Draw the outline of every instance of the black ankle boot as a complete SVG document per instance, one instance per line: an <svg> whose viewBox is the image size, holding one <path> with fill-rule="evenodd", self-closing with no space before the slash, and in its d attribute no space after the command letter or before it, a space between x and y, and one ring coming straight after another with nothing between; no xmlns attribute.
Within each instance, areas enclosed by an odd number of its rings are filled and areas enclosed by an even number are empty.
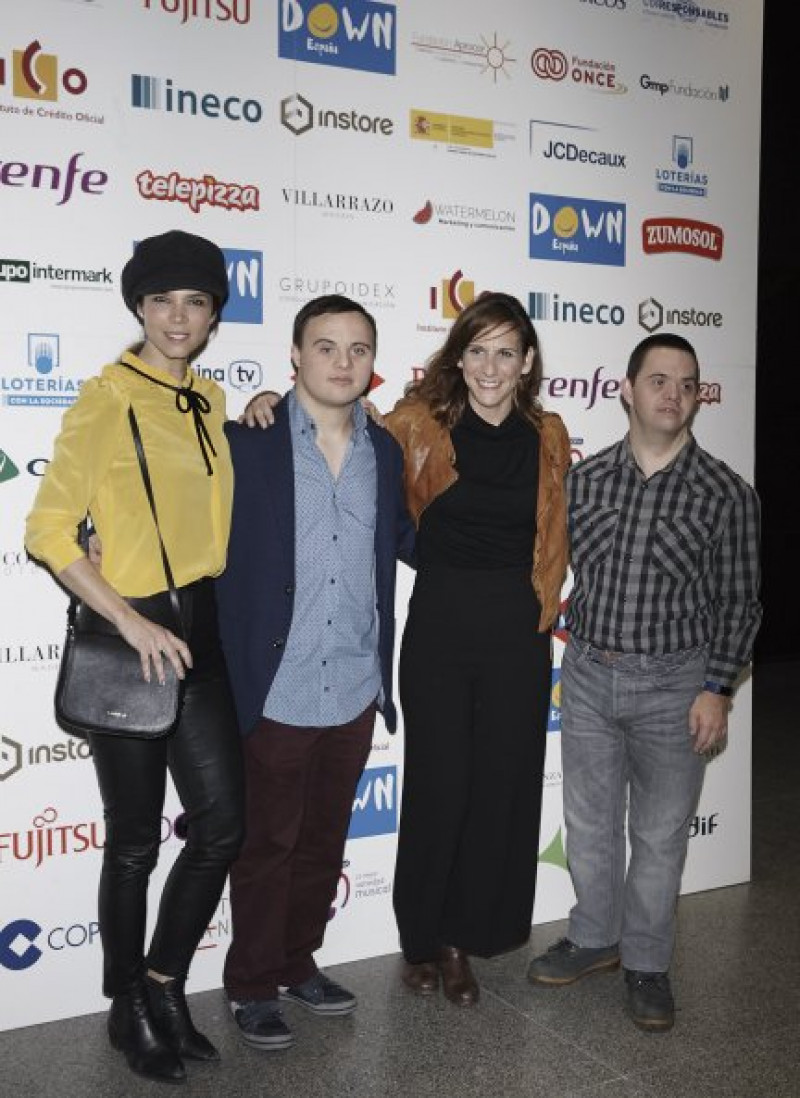
<svg viewBox="0 0 800 1098"><path fill-rule="evenodd" d="M137 982L127 992L114 996L107 1022L109 1038L112 1046L124 1052L129 1066L135 1073L151 1079L176 1084L185 1083L186 1073L180 1058L162 1037L156 1028L151 1013L146 989L143 982Z"/></svg>
<svg viewBox="0 0 800 1098"><path fill-rule="evenodd" d="M147 987L151 1010L155 1025L172 1050L182 1058L206 1062L218 1062L220 1058L219 1052L209 1040L195 1028L190 1015L184 992L185 976L173 978L163 982L147 976Z"/></svg>

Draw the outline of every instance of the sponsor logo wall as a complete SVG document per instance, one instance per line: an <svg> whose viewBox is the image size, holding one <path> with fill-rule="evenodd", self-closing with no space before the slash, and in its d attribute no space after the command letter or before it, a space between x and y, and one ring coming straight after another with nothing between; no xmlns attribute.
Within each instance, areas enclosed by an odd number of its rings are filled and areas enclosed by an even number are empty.
<svg viewBox="0 0 800 1098"><path fill-rule="evenodd" d="M676 330L696 343L703 371L697 438L747 478L752 479L761 35L761 0L721 0L709 5L663 0L498 0L498 4L372 0L124 0L120 3L35 5L8 0L0 43L0 215L0 768L0 1030L102 1009L95 900L104 831L89 749L55 727L51 702L65 622L66 598L23 550L23 525L61 421L85 381L136 339L139 331L118 295L119 273L137 239L175 227L212 237L225 252L232 291L217 334L196 364L197 372L221 384L234 417L254 392L290 386L289 340L293 315L310 296L347 293L375 312L381 335L372 399L387 410L423 368L460 311L486 289L512 291L528 308L543 343L543 404L565 418L576 461L611 443L626 430L619 390L630 348L649 332ZM355 799L347 848L321 960L329 964L399 949L390 892L402 787L403 735L389 736L379 721L372 754ZM689 892L749 878L749 692L745 683L734 708L729 750L710 766L692 835L683 886ZM536 922L562 918L573 901L564 853L560 736L563 630L559 630L550 702ZM195 958L193 988L217 987L230 932L230 910L225 897ZM164 810L162 860L152 882L156 894L182 841L173 829L180 807L171 789ZM396 616L401 629L414 576L401 567Z"/></svg>

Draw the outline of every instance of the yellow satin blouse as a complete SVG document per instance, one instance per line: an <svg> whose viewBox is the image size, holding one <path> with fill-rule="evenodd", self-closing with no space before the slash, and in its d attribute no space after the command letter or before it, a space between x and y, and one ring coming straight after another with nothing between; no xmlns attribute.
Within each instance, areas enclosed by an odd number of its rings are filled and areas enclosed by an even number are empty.
<svg viewBox="0 0 800 1098"><path fill-rule="evenodd" d="M102 543L102 575L123 596L142 597L167 587L155 526L145 492L128 419L128 406L134 407L147 460L160 526L176 583L179 587L224 570L231 517L233 473L227 441L224 435L225 397L219 386L187 370L185 378L212 406L203 419L217 455L207 452L214 472L209 477L191 413L178 411L174 392L141 377L118 363L106 366L101 375L86 381L76 402L64 415L51 460L26 523L25 545L31 555L45 562L56 574L84 555L77 542L76 526L89 513ZM172 376L127 352L121 359L154 379L176 386Z"/></svg>

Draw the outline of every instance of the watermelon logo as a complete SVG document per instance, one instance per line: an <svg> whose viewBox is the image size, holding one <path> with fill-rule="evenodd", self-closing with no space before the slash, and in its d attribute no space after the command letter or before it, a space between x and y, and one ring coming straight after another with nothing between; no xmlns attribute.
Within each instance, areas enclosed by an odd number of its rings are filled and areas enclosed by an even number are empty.
<svg viewBox="0 0 800 1098"><path fill-rule="evenodd" d="M19 471L11 459L4 451L0 450L0 483L11 480L19 475Z"/></svg>
<svg viewBox="0 0 800 1098"><path fill-rule="evenodd" d="M422 225L423 224L428 224L433 216L433 206L429 199L423 207L414 214L412 219L414 223Z"/></svg>

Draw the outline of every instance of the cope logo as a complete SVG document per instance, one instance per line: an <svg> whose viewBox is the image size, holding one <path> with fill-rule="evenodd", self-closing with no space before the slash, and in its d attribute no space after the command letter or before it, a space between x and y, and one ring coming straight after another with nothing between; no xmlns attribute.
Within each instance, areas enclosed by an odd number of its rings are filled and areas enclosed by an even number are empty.
<svg viewBox="0 0 800 1098"><path fill-rule="evenodd" d="M253 324L261 324L263 320L263 252L244 249L229 249L223 249L228 276L230 295L221 315L222 322Z"/></svg>
<svg viewBox="0 0 800 1098"><path fill-rule="evenodd" d="M625 266L625 251L626 207L624 203L615 203L589 199L541 194L530 194L530 258L618 266Z"/></svg>
<svg viewBox="0 0 800 1098"><path fill-rule="evenodd" d="M61 92L74 96L83 95L88 85L86 74L80 69L70 66L59 73L59 60L56 55L44 53L40 41L35 39L23 50L13 50L11 64L11 90L14 97L45 102L54 102L58 100ZM5 86L7 82L6 61L0 57L0 86Z"/></svg>
<svg viewBox="0 0 800 1098"><path fill-rule="evenodd" d="M395 833L397 829L398 812L397 793L397 775L395 766L366 768L359 782L354 800L348 839L354 839Z"/></svg>
<svg viewBox="0 0 800 1098"><path fill-rule="evenodd" d="M310 0L280 0L278 5L279 27L279 57L291 60L372 72L385 75L394 75L396 64L396 9L394 5L366 0L352 0L348 3L314 2Z"/></svg>
<svg viewBox="0 0 800 1098"><path fill-rule="evenodd" d="M97 922L75 923L69 926L50 927L47 931L32 919L20 918L10 922L0 929L0 966L12 971L22 971L31 967L38 962L43 955L43 950L38 943L53 951L91 946L99 942L99 926Z"/></svg>
<svg viewBox="0 0 800 1098"><path fill-rule="evenodd" d="M438 286L431 287L429 291L429 300L430 308L439 312L446 319L455 319L463 309L475 300L475 285L473 281L464 279L463 273L460 269L448 278L442 279Z"/></svg>

